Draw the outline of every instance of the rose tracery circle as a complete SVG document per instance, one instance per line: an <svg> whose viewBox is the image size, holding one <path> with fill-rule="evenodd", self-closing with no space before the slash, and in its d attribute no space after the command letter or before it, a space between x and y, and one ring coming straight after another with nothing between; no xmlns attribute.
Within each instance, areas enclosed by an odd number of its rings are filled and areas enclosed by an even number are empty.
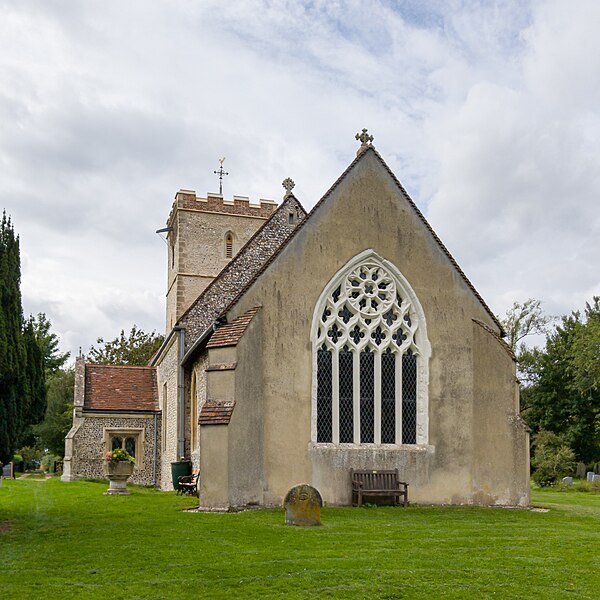
<svg viewBox="0 0 600 600"><path fill-rule="evenodd" d="M345 284L346 292L349 302L354 309L365 315L378 315L388 310L393 304L396 293L396 286L392 277L379 265L368 264L359 266L347 276Z"/></svg>

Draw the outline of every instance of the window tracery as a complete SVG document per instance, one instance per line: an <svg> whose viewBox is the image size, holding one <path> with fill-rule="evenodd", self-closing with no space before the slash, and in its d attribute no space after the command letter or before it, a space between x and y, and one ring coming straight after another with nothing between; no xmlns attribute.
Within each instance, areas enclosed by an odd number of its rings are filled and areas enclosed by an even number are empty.
<svg viewBox="0 0 600 600"><path fill-rule="evenodd" d="M317 306L313 323L313 339L315 379L314 425L313 438L318 443L395 444L425 443L427 438L427 363L429 347L426 338L424 316L412 289L391 264L381 260L371 251L361 260L356 260L328 285Z"/></svg>

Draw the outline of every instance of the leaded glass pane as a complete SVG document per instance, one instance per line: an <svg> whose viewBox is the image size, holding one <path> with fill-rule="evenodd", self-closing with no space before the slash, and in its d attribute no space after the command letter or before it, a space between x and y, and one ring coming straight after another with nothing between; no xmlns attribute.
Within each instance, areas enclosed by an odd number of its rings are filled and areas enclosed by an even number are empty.
<svg viewBox="0 0 600 600"><path fill-rule="evenodd" d="M122 438L117 436L113 436L111 442L111 449L114 450L118 448L122 448Z"/></svg>
<svg viewBox="0 0 600 600"><path fill-rule="evenodd" d="M374 352L360 352L360 443L374 443Z"/></svg>
<svg viewBox="0 0 600 600"><path fill-rule="evenodd" d="M353 355L349 350L345 349L339 353L339 443L353 443Z"/></svg>
<svg viewBox="0 0 600 600"><path fill-rule="evenodd" d="M131 456L135 457L136 453L136 447L135 438L131 437L127 437L125 441L125 449Z"/></svg>
<svg viewBox="0 0 600 600"><path fill-rule="evenodd" d="M395 410L395 368L396 356L392 353L384 353L381 357L381 385L382 405L381 428L381 443L391 444L395 443L395 431L396 427Z"/></svg>
<svg viewBox="0 0 600 600"><path fill-rule="evenodd" d="M402 444L416 444L416 415L417 417L416 404L417 376L417 367L416 356L413 354L405 354L402 358Z"/></svg>
<svg viewBox="0 0 600 600"><path fill-rule="evenodd" d="M321 348L317 353L317 442L327 443L332 441L332 361L331 352Z"/></svg>

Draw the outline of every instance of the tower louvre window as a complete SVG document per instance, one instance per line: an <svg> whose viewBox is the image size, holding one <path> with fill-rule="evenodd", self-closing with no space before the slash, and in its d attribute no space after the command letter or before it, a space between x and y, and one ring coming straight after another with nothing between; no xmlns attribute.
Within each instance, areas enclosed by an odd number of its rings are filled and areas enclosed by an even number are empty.
<svg viewBox="0 0 600 600"><path fill-rule="evenodd" d="M313 339L316 398L314 406L316 427L313 434L316 443L353 444L414 444L426 442L426 358L423 351L427 345L424 318L413 291L401 275L396 275L393 266L372 256L348 268L328 284L315 309Z"/></svg>
<svg viewBox="0 0 600 600"><path fill-rule="evenodd" d="M225 237L225 257L229 259L233 257L233 246L234 242L232 233L227 233Z"/></svg>

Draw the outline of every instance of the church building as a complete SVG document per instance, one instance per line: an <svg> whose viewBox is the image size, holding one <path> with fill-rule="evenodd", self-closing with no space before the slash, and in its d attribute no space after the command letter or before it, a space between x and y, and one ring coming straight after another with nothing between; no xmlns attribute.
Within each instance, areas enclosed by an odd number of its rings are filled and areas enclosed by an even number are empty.
<svg viewBox="0 0 600 600"><path fill-rule="evenodd" d="M528 506L529 502L529 443L527 427L520 417L514 354L502 338L503 328L372 144L364 129L358 155L308 214L293 193L293 180L284 180L285 195L282 204L262 200L254 206L244 196L226 200L218 193L199 199L194 191L179 190L167 221L168 263L165 342L146 368L76 364L74 424L67 437L63 480L102 476L102 454L119 445L136 454L136 469L131 481L172 489L171 463L185 456L200 470L200 505L210 507L281 504L289 488L303 482L317 487L327 505L351 504L350 469L398 469L402 480L408 482L412 503Z"/></svg>

